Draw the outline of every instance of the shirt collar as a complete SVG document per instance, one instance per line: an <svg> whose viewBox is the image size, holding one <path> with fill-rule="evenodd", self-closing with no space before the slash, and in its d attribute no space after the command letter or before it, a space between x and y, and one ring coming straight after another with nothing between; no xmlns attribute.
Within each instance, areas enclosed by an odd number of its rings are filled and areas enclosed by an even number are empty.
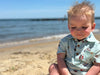
<svg viewBox="0 0 100 75"><path fill-rule="evenodd" d="M83 40L87 40L89 42L96 42L97 41L95 37L92 32L91 32L89 36Z"/></svg>
<svg viewBox="0 0 100 75"><path fill-rule="evenodd" d="M91 32L89 36L86 38L81 41L84 41L93 42L97 42L97 41L92 32ZM68 35L69 40L70 39L74 39L75 41L79 41L75 38L70 34L71 35Z"/></svg>

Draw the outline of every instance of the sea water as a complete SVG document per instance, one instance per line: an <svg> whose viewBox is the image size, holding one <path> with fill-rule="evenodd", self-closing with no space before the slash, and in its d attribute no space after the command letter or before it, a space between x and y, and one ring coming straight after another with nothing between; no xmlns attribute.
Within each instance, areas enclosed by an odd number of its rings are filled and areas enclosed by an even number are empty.
<svg viewBox="0 0 100 75"><path fill-rule="evenodd" d="M40 21L24 20L0 20L0 46L10 45L22 43L26 43L32 41L35 43L36 41L47 40L54 39L58 39L63 37L67 35L68 33L69 35L68 25L67 27L68 21L66 20L52 20ZM96 19L95 22L96 22L96 26L95 28L94 33L100 33L100 19Z"/></svg>

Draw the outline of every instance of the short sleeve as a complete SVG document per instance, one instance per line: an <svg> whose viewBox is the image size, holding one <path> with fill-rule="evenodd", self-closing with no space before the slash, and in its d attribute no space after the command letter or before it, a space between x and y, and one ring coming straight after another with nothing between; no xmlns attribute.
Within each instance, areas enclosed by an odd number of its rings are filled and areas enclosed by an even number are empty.
<svg viewBox="0 0 100 75"><path fill-rule="evenodd" d="M66 41L62 40L61 40L58 46L57 54L60 53L66 53L67 51L66 52L67 45Z"/></svg>
<svg viewBox="0 0 100 75"><path fill-rule="evenodd" d="M94 57L94 61L92 62L100 63L100 44L99 44L96 49L97 49L97 50Z"/></svg>

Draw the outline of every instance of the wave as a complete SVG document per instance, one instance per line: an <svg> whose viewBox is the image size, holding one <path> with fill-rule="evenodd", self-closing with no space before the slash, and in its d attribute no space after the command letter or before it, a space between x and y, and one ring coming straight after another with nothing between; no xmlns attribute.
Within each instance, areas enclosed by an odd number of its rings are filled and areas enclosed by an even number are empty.
<svg viewBox="0 0 100 75"><path fill-rule="evenodd" d="M12 42L2 43L0 44L0 48L3 48L8 47L21 45L26 44L33 44L47 42L51 41L55 41L59 40L64 37L68 35L69 34L61 34L57 35L47 36L46 37L38 38L31 39L19 41Z"/></svg>

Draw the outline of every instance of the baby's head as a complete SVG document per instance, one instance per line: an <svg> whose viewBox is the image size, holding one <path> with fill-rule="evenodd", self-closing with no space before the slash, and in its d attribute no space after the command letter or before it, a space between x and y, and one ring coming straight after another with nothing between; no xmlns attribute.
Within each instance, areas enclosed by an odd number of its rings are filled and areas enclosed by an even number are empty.
<svg viewBox="0 0 100 75"><path fill-rule="evenodd" d="M86 1L81 2L83 3L78 4L78 3L72 7L70 9L68 12L68 27L73 37L77 38L77 39L81 40L87 37L90 33L91 32L93 31L95 27L94 18L94 13L93 4L90 4L90 2L85 0Z"/></svg>
<svg viewBox="0 0 100 75"><path fill-rule="evenodd" d="M77 2L73 7L71 7L68 11L68 22L72 16L79 15L85 15L91 17L91 21L93 24L94 20L94 9L93 4L92 4L88 1L84 0L86 1L82 1L84 2L78 4Z"/></svg>

